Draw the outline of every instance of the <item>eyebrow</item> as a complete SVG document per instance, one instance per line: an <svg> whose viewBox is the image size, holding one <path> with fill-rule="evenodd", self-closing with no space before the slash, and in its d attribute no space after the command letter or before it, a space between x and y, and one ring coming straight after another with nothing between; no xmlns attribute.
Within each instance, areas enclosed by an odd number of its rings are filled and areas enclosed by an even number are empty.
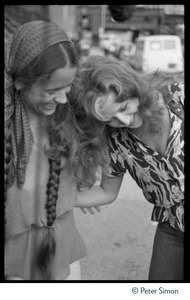
<svg viewBox="0 0 190 300"><path fill-rule="evenodd" d="M57 91L68 87L71 86L71 83L65 86L60 87L52 89L44 89L47 91Z"/></svg>

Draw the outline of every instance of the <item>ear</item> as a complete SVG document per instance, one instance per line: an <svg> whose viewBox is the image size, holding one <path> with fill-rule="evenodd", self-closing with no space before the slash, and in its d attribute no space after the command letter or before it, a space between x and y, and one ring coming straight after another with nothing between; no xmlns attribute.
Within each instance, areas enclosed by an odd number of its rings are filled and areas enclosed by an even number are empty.
<svg viewBox="0 0 190 300"><path fill-rule="evenodd" d="M17 91L21 90L23 87L23 83L19 80L18 79L15 83L15 87Z"/></svg>
<svg viewBox="0 0 190 300"><path fill-rule="evenodd" d="M99 97L95 100L95 104L94 107L97 114L100 113L101 108L102 110L103 105L103 101L101 97Z"/></svg>
<svg viewBox="0 0 190 300"><path fill-rule="evenodd" d="M94 106L95 112L99 119L100 118L101 120L106 117L104 115L103 116L101 111L104 105L104 99L103 101L102 97L98 97L95 102L95 105Z"/></svg>

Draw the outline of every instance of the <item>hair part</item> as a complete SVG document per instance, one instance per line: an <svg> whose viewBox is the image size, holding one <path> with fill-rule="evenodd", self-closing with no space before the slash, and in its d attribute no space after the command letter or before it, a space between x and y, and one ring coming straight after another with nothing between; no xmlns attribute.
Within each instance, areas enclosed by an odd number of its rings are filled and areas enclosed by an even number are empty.
<svg viewBox="0 0 190 300"><path fill-rule="evenodd" d="M28 89L31 85L40 80L44 80L49 79L52 73L61 68L65 68L68 64L71 67L78 67L78 57L76 52L71 41L65 41L65 42L55 44L55 45L51 46L44 51L32 60L32 61L22 72L18 78L14 78L15 82L18 81L22 83L24 89Z"/></svg>

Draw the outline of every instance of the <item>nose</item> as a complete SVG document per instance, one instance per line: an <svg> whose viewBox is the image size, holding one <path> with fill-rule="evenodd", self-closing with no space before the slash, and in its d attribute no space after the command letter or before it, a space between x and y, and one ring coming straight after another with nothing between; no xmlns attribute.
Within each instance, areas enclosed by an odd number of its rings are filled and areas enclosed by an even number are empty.
<svg viewBox="0 0 190 300"><path fill-rule="evenodd" d="M118 115L117 113L115 117L124 125L127 126L129 126L133 119L133 115L125 115L118 113Z"/></svg>
<svg viewBox="0 0 190 300"><path fill-rule="evenodd" d="M67 102L67 98L66 93L65 91L60 91L62 92L57 93L55 97L55 101L58 103L62 103L63 104Z"/></svg>

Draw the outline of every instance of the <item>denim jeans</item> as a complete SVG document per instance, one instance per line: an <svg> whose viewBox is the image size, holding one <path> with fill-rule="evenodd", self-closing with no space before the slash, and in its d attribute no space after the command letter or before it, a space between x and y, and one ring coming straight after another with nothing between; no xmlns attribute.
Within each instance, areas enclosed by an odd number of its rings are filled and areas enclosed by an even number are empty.
<svg viewBox="0 0 190 300"><path fill-rule="evenodd" d="M158 223L155 235L154 241L151 261L149 273L149 280L184 280L184 233L180 231L174 229L166 222L163 223Z"/></svg>

